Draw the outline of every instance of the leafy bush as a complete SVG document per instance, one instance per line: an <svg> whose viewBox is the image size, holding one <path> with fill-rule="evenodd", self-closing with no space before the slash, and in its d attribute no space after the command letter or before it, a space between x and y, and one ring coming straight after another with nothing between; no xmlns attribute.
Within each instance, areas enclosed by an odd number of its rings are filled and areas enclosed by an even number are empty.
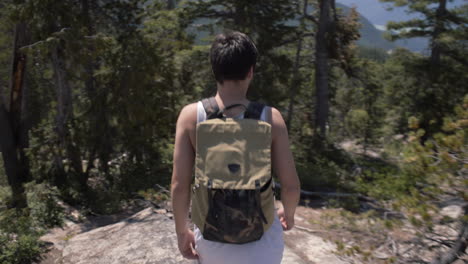
<svg viewBox="0 0 468 264"><path fill-rule="evenodd" d="M19 264L30 263L36 259L43 250L42 244L38 238L44 233L46 229L63 223L63 208L58 205L57 200L58 190L44 183L38 184L31 182L25 185L26 192L28 203L28 208L19 211L15 209L7 209L6 205L11 196L11 191L9 187L0 187L0 264Z"/></svg>
<svg viewBox="0 0 468 264"><path fill-rule="evenodd" d="M4 169L2 153L0 151L0 186L4 186L7 185L7 177Z"/></svg>
<svg viewBox="0 0 468 264"><path fill-rule="evenodd" d="M56 226L60 226L63 224L64 212L63 208L57 204L59 192L56 187L53 187L45 183L37 184L35 182L31 182L26 185L26 190L27 194L28 206L30 209L30 214L31 218L35 221L37 225L41 227L50 228Z"/></svg>
<svg viewBox="0 0 468 264"><path fill-rule="evenodd" d="M355 137L364 137L365 135L366 129L367 129L370 117L366 110L359 109L356 109L349 111L346 116L345 119L346 128L349 134Z"/></svg>
<svg viewBox="0 0 468 264"><path fill-rule="evenodd" d="M19 212L14 209L11 209L0 212L0 264L21 264L30 263L37 258L42 251L42 244L39 240L39 238L43 233L43 229L35 227L33 219L27 215L27 209L21 212Z"/></svg>
<svg viewBox="0 0 468 264"><path fill-rule="evenodd" d="M349 175L354 163L351 157L344 151L335 147L333 143L315 136L305 137L301 140L302 145L293 145L292 148L295 158L297 170L301 183L302 188L307 190L334 191L340 190L349 191L353 187L348 183L350 182Z"/></svg>

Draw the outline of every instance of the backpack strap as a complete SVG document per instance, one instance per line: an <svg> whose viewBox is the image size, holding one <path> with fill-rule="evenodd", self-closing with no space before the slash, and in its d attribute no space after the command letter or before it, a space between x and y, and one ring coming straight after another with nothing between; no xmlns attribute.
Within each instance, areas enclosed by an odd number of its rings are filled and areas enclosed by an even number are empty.
<svg viewBox="0 0 468 264"><path fill-rule="evenodd" d="M261 114L265 105L261 103L255 102L250 102L247 108L247 110L244 116L244 118L247 118L259 120L261 119Z"/></svg>
<svg viewBox="0 0 468 264"><path fill-rule="evenodd" d="M219 107L215 99L215 97L209 97L211 98L206 98L201 101L206 112L206 118L207 120L217 118L219 117Z"/></svg>
<svg viewBox="0 0 468 264"><path fill-rule="evenodd" d="M220 118L222 117L222 112L221 112L217 103L214 96L209 98L206 98L201 101L206 112L206 118L207 120L211 119ZM262 119L261 118L261 114L265 106L264 104L256 102L250 102L247 107L247 110L245 111L244 118L248 118L258 120ZM235 105L228 106L225 110L238 106L244 106L239 104L233 104Z"/></svg>

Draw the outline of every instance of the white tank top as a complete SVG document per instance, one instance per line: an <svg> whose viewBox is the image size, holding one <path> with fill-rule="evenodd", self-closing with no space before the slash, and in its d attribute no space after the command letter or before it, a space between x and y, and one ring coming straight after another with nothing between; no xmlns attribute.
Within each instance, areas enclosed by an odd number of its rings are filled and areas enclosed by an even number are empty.
<svg viewBox="0 0 468 264"><path fill-rule="evenodd" d="M194 226L195 242L195 248L199 256L199 263L204 264L263 264L280 264L282 259L284 248L283 232L281 224L278 217L275 212L275 219L271 227L265 232L260 240L240 245L236 244L223 243L205 240L196 225ZM197 124L206 120L206 112L201 101L199 101L197 107ZM266 121L268 107L264 107L260 117L261 121Z"/></svg>

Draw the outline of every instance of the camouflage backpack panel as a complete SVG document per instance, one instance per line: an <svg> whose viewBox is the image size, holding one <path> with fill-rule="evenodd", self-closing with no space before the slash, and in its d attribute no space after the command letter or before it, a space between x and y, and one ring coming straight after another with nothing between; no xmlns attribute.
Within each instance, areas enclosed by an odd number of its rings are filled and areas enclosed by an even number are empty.
<svg viewBox="0 0 468 264"><path fill-rule="evenodd" d="M193 187L192 219L201 231L205 239L221 242L242 244L260 239L263 234L271 225L274 219L274 202L271 173L271 125L261 120L247 119L216 118L197 124L197 140L195 170L195 179Z"/></svg>

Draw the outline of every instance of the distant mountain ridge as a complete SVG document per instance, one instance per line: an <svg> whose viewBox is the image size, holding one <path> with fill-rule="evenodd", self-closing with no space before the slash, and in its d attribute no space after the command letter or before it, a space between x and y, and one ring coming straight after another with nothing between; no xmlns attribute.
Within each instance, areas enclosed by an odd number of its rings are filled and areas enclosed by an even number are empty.
<svg viewBox="0 0 468 264"><path fill-rule="evenodd" d="M358 45L366 46L367 47L380 48L388 51L396 48L397 47L402 47L410 50L414 52L423 52L428 45L427 39L423 38L414 38L410 39L398 40L394 42L389 41L384 38L384 31L378 29L363 15L359 13L360 16L359 21L362 25L360 29L361 38L357 41ZM343 4L337 3L337 7L343 10L344 14L348 14L350 12L351 8Z"/></svg>

